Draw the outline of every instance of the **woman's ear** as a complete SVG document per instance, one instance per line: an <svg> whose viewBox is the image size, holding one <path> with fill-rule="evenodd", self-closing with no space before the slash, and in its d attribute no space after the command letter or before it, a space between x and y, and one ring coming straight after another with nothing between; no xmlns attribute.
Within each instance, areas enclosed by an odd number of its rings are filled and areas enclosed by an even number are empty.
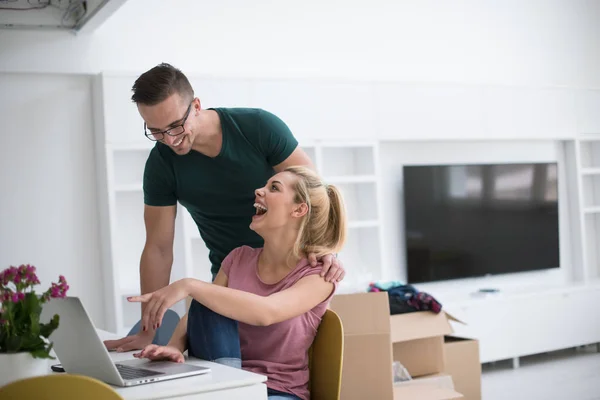
<svg viewBox="0 0 600 400"><path fill-rule="evenodd" d="M308 213L308 205L305 203L301 203L297 205L296 206L293 211L292 216L299 218L302 217Z"/></svg>

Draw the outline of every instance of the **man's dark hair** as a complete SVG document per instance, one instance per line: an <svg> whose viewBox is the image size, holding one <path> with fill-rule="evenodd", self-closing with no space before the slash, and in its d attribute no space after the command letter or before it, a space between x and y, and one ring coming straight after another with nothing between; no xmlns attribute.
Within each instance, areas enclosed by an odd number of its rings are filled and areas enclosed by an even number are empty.
<svg viewBox="0 0 600 400"><path fill-rule="evenodd" d="M176 92L184 99L188 98L190 102L194 97L194 91L186 76L178 69L167 63L161 63L139 76L132 88L133 94L131 100L137 104L153 106L163 101Z"/></svg>

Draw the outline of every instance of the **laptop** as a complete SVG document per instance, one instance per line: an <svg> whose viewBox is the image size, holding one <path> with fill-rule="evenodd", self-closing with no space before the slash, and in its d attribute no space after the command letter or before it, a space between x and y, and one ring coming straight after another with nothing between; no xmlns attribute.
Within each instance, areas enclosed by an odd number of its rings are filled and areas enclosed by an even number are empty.
<svg viewBox="0 0 600 400"><path fill-rule="evenodd" d="M152 361L145 359L134 359L114 362L111 358L108 351L99 336L88 314L78 297L67 297L63 299L52 299L43 306L41 317L41 321L47 322L56 314L60 315L59 326L48 339L53 343L53 347L63 367L66 372L88 376L116 386L131 386L209 373L211 368L195 366L190 364L167 361Z"/></svg>

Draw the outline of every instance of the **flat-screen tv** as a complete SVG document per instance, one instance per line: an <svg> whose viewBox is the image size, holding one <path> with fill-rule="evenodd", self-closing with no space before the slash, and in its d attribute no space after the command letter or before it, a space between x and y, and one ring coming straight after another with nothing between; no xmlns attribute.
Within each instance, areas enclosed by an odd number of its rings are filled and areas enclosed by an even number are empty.
<svg viewBox="0 0 600 400"><path fill-rule="evenodd" d="M555 268L559 267L558 169L557 163L435 165L403 166L403 177L404 219L407 278L408 283L417 283Z"/></svg>

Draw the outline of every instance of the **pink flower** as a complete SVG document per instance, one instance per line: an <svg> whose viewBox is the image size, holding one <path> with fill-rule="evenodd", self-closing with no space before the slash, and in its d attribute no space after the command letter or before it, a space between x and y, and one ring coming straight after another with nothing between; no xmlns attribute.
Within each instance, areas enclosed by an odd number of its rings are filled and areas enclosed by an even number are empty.
<svg viewBox="0 0 600 400"><path fill-rule="evenodd" d="M59 283L52 283L52 285L50 289L49 290L49 296L52 298L64 298L69 287L64 276L60 275L59 278Z"/></svg>
<svg viewBox="0 0 600 400"><path fill-rule="evenodd" d="M2 302L8 302L12 300L12 292L9 290L7 290L2 293L2 297L1 298Z"/></svg>
<svg viewBox="0 0 600 400"><path fill-rule="evenodd" d="M16 292L12 294L12 301L13 303L17 303L25 298L25 294L21 292Z"/></svg>

